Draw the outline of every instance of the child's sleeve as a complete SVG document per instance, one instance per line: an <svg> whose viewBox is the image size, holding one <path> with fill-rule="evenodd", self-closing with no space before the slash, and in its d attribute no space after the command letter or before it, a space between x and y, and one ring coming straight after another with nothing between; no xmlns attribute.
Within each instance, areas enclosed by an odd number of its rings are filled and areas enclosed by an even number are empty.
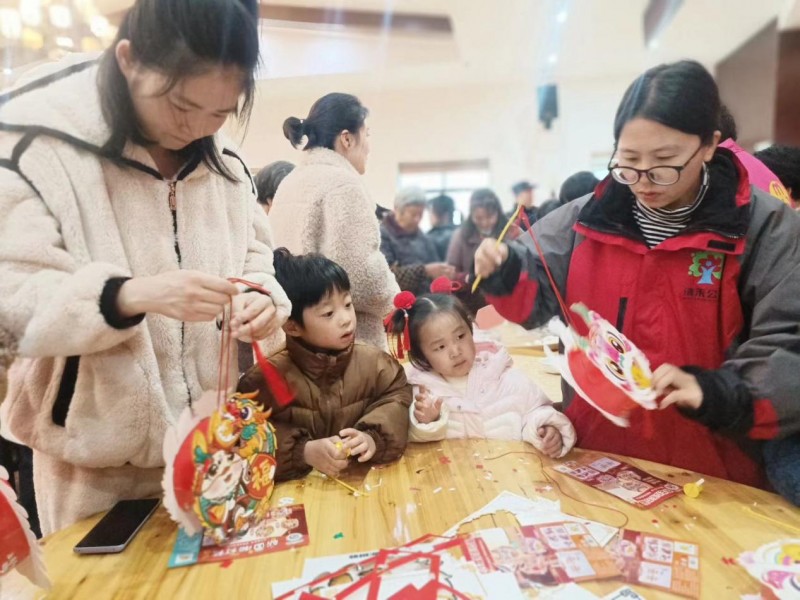
<svg viewBox="0 0 800 600"><path fill-rule="evenodd" d="M370 434L375 441L376 451L370 462L382 463L394 461L402 455L407 443L409 423L408 410L412 400L411 387L408 383L403 368L389 355L381 353L377 360L377 368L374 400L365 408L365 412L355 425L356 429Z"/></svg>
<svg viewBox="0 0 800 600"><path fill-rule="evenodd" d="M520 394L524 402L525 412L523 419L522 439L541 451L542 441L538 433L539 428L550 426L556 428L561 435L563 447L559 457L566 455L576 443L576 433L572 424L566 415L556 410L551 401L539 386L518 369L513 369L508 376L513 386Z"/></svg>
<svg viewBox="0 0 800 600"><path fill-rule="evenodd" d="M414 405L413 400L409 407L409 441L414 442L430 442L442 440L446 438L447 427L449 419L449 410L444 404L441 406L439 418L435 421L423 424L418 421L414 415ZM413 398L415 398L419 392L419 388L414 385L413 392Z"/></svg>

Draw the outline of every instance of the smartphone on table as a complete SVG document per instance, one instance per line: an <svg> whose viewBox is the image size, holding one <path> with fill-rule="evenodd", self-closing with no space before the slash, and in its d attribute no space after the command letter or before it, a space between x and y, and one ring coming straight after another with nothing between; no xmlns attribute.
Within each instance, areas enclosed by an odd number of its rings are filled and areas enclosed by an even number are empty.
<svg viewBox="0 0 800 600"><path fill-rule="evenodd" d="M89 532L74 548L74 552L81 554L102 554L122 552L136 534L155 511L160 503L160 499L141 499L139 500L124 500L117 503Z"/></svg>

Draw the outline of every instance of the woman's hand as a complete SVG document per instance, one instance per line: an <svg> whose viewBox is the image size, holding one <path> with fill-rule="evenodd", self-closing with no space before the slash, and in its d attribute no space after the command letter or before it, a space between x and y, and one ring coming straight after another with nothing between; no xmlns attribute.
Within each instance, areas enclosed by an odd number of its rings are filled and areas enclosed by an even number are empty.
<svg viewBox="0 0 800 600"><path fill-rule="evenodd" d="M343 448L349 456L359 455L358 462L366 462L372 458L376 451L376 446L375 441L369 433L352 428L342 429L339 434L343 441Z"/></svg>
<svg viewBox="0 0 800 600"><path fill-rule="evenodd" d="M214 320L239 291L235 285L225 279L196 271L184 270L178 270L161 273L157 275L130 279L121 286L117 300L117 310L124 319L143 313L157 313L180 321L197 322Z"/></svg>
<svg viewBox="0 0 800 600"><path fill-rule="evenodd" d="M508 258L509 253L509 249L507 245L502 242L498 247L495 239L484 239L475 254L475 273L482 278L486 279L495 273Z"/></svg>
<svg viewBox="0 0 800 600"><path fill-rule="evenodd" d="M276 331L280 325L277 319L277 310L270 296L256 291L249 291L237 295L233 297L231 324L231 334L237 339L244 342L250 342L264 339Z"/></svg>
<svg viewBox="0 0 800 600"><path fill-rule="evenodd" d="M697 381L696 377L671 364L663 364L655 370L653 377L653 388L658 396L666 395L659 404L659 409L664 409L675 403L680 407L696 410L703 404L703 392Z"/></svg>

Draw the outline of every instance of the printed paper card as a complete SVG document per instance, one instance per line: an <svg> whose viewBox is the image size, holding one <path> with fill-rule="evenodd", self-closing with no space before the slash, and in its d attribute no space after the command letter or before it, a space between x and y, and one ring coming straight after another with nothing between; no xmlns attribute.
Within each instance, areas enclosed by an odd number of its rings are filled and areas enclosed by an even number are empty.
<svg viewBox="0 0 800 600"><path fill-rule="evenodd" d="M203 532L190 536L180 529L169 563L170 568L180 567L258 555L286 550L291 548L304 546L309 543L308 528L303 504L270 509L263 520L256 526L237 538L221 545L217 543L212 535L207 532Z"/></svg>
<svg viewBox="0 0 800 600"><path fill-rule="evenodd" d="M542 525L528 526L518 529L510 528L504 529L498 528L479 531L474 533L488 549L496 569L514 574L521 588L537 588L578 581L587 581L614 577L620 574L613 556L599 546L594 538L582 524L571 522L557 522Z"/></svg>
<svg viewBox="0 0 800 600"><path fill-rule="evenodd" d="M681 492L681 487L656 477L629 464L608 457L588 454L580 456L577 460L570 460L553 468L558 471L596 488L613 495L639 508L650 508Z"/></svg>
<svg viewBox="0 0 800 600"><path fill-rule="evenodd" d="M699 548L697 544L675 540L657 535L630 530L624 530L613 550L626 580L630 583L656 588L687 597L700 598L700 565Z"/></svg>

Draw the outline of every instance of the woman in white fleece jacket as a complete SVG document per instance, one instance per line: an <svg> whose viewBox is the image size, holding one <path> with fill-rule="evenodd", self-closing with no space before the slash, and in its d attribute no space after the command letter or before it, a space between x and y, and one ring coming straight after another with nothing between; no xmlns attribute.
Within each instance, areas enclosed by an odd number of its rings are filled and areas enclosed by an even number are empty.
<svg viewBox="0 0 800 600"><path fill-rule="evenodd" d="M97 61L54 65L0 98L0 316L18 343L19 356L8 373L9 390L0 415L4 435L34 449L34 483L44 535L111 506L120 499L159 495L163 468L162 445L166 427L205 390L216 388L220 335L213 320L233 298L233 333L238 339L263 338L283 323L290 311L289 301L274 279L268 225L243 162L217 132L230 114L247 115L252 102L258 54L257 0L137 2L123 20L115 44ZM228 277L241 277L269 289L271 297L227 282Z"/></svg>
<svg viewBox="0 0 800 600"><path fill-rule="evenodd" d="M455 297L439 294L425 295L415 299L406 291L397 298L401 307L392 318L392 331L402 339L407 330L410 363L406 368L407 379L414 387L414 401L410 407L409 442L425 442L451 438L476 438L526 441L545 454L555 458L564 456L575 444L576 436L573 426L565 415L557 411L542 390L521 371L515 368L507 351L499 343L474 338L471 323L464 308Z"/></svg>
<svg viewBox="0 0 800 600"><path fill-rule="evenodd" d="M369 133L365 121L368 111L355 96L332 92L314 103L306 120L289 117L284 124L284 134L295 147L299 147L305 137L304 159L282 182L276 193L270 213L276 245L286 247L294 254L320 253L342 266L350 277L352 297L357 316L357 340L379 348L387 349L382 319L392 310L392 300L399 287L380 248L379 224L375 216L375 207L360 177L365 171L369 148Z"/></svg>

